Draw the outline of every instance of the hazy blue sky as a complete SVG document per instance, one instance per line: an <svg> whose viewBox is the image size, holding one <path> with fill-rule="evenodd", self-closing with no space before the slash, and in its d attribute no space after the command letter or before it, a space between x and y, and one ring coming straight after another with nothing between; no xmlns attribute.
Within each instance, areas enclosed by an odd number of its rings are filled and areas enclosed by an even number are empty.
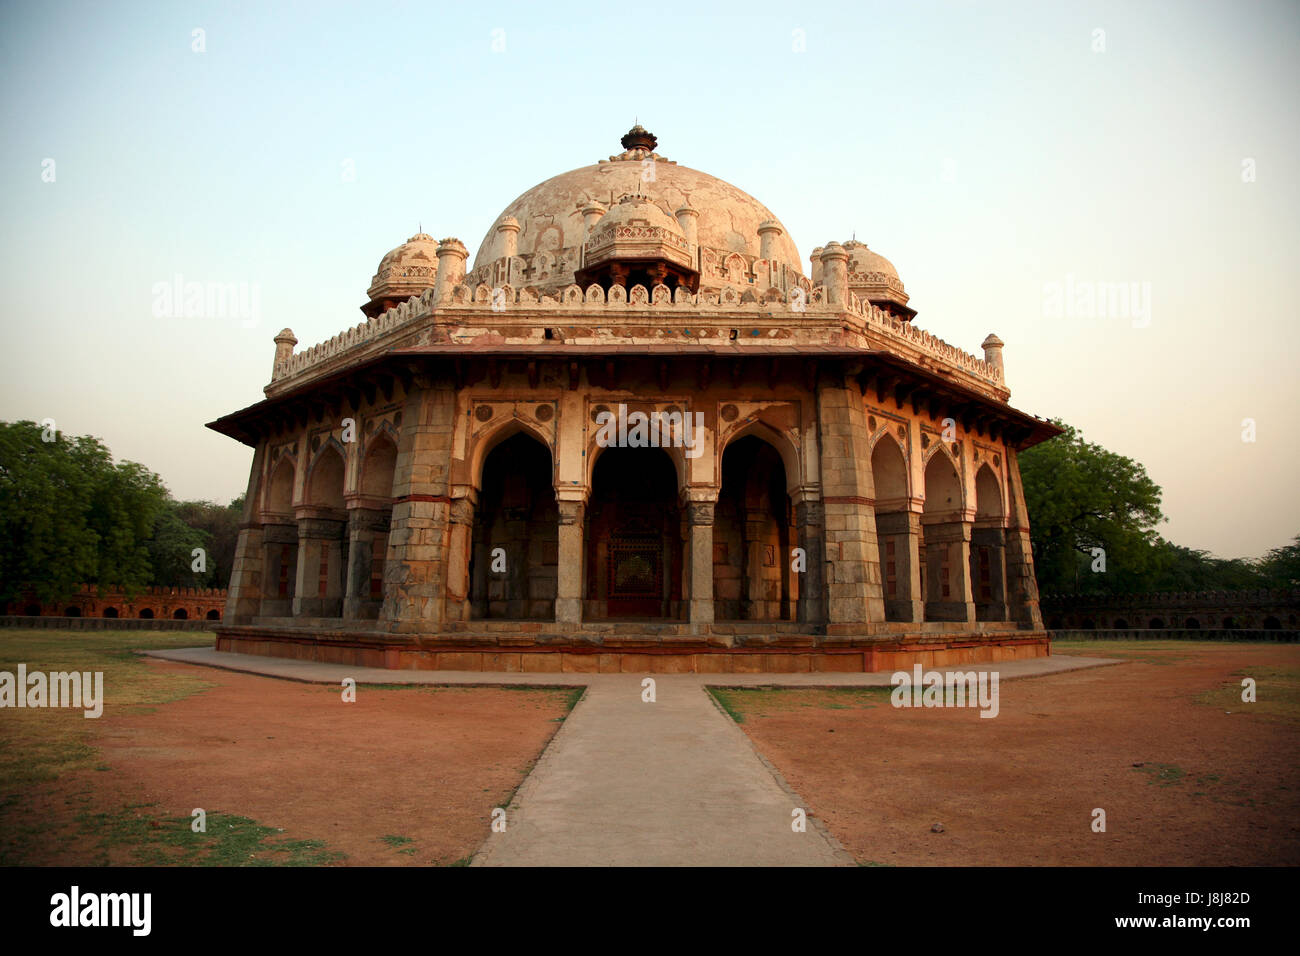
<svg viewBox="0 0 1300 956"><path fill-rule="evenodd" d="M1300 219L1296 98L1300 85L1300 5L1293 3L586 3L582 4L8 4L0 14L3 348L0 352L0 420L53 418L67 433L99 435L116 453L160 472L177 497L227 500L244 490L252 451L201 426L260 399L271 370L274 332L290 325L304 348L362 320L358 309L380 256L416 231L462 238L473 253L493 219L519 193L551 175L610 156L635 117L659 136L661 154L740 185L780 215L801 252L853 234L896 263L919 314L917 324L972 353L990 330L1002 336L1013 405L1037 414L1063 416L1093 441L1142 461L1165 491L1166 537L1225 556L1255 556L1300 532L1300 434L1296 434ZM188 281L250 283L260 294L258 322L153 317L153 287L180 274ZM1053 309L1052 289L1122 282L1149 290L1149 314L1105 316ZM1257 441L1242 442L1242 419L1256 420Z"/></svg>

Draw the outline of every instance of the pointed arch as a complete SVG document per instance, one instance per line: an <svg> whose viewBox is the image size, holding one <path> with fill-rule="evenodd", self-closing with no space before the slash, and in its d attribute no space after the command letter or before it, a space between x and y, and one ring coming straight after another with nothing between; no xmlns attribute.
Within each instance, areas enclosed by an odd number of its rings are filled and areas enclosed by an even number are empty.
<svg viewBox="0 0 1300 956"><path fill-rule="evenodd" d="M909 496L909 480L907 462L902 448L893 435L886 431L877 440L871 454L871 463L873 478L874 496L878 504L888 502L891 506L904 503Z"/></svg>
<svg viewBox="0 0 1300 956"><path fill-rule="evenodd" d="M935 453L930 456L925 468L925 489L923 511L928 514L960 513L964 507L964 498L962 484L953 459L949 453Z"/></svg>
<svg viewBox="0 0 1300 956"><path fill-rule="evenodd" d="M364 497L388 499L392 498L397 452L397 445L387 431L381 429L369 440L364 454L358 486L360 492Z"/></svg>
<svg viewBox="0 0 1300 956"><path fill-rule="evenodd" d="M747 437L755 437L773 448L780 457L783 464L786 492L790 493L796 490L803 484L801 462L799 450L786 432L758 417L726 435L722 445L715 452L719 470L726 449L738 440Z"/></svg>
<svg viewBox="0 0 1300 956"><path fill-rule="evenodd" d="M344 508L344 487L346 464L344 450L337 440L331 437L318 451L308 473L304 493L304 504L322 508L330 508L340 510Z"/></svg>
<svg viewBox="0 0 1300 956"><path fill-rule="evenodd" d="M503 418L490 428L474 437L469 462L469 471L475 489L481 490L483 485L483 471L488 455L502 443L518 434L522 433L537 441L546 449L550 462L553 486L555 459L551 436L535 425L518 417Z"/></svg>
<svg viewBox="0 0 1300 956"><path fill-rule="evenodd" d="M976 519L1001 519L1005 513L1001 483L989 465L985 463L980 466L976 478Z"/></svg>
<svg viewBox="0 0 1300 956"><path fill-rule="evenodd" d="M293 498L296 473L296 466L292 456L286 454L281 456L273 467L264 505L264 511L270 514L291 515L293 508Z"/></svg>

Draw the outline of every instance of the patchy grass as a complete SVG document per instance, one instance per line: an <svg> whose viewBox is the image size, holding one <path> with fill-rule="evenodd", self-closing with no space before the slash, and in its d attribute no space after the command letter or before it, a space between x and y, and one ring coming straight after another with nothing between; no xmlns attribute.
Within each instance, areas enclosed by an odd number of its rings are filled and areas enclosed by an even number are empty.
<svg viewBox="0 0 1300 956"><path fill-rule="evenodd" d="M138 650L194 646L205 638L192 632L138 631L89 631L42 629L5 629L0 632L0 670L15 673L20 662L26 665L28 673L58 671L103 672L104 713L118 709L137 714L165 702L178 700L213 686L209 681L149 668ZM0 710L0 805L37 782L55 779L64 772L95 766L96 750L86 741L95 721L85 718L82 711L65 708L17 709Z"/></svg>
<svg viewBox="0 0 1300 956"><path fill-rule="evenodd" d="M1160 641L1156 640L1106 640L1058 639L1052 641L1052 654L1058 654L1115 658L1161 665L1171 664L1188 660L1191 653L1210 647L1223 648L1223 642Z"/></svg>
<svg viewBox="0 0 1300 956"><path fill-rule="evenodd" d="M1196 697L1197 701L1228 712L1233 716L1264 716L1290 721L1300 721L1300 668L1273 666L1260 666L1234 671L1234 679ZM1244 688L1241 681L1246 678L1252 678L1256 681L1254 702L1243 701Z"/></svg>
<svg viewBox="0 0 1300 956"><path fill-rule="evenodd" d="M159 819L142 811L153 804L98 813L83 812L74 819L81 832L76 838L96 847L92 864L216 866L319 866L341 861L343 854L327 850L323 841L285 839L279 836L281 831L240 816L212 813L206 818L206 832L193 832L191 817Z"/></svg>
<svg viewBox="0 0 1300 956"><path fill-rule="evenodd" d="M744 723L747 717L765 717L807 708L836 710L873 708L887 702L893 689L889 686L866 687L801 688L745 687L741 688L709 686L709 691L722 709L738 724Z"/></svg>

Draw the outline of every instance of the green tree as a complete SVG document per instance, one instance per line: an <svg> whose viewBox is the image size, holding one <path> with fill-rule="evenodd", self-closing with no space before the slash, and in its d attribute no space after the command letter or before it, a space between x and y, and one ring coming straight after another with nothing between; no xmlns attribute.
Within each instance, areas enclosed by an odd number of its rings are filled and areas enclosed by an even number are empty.
<svg viewBox="0 0 1300 956"><path fill-rule="evenodd" d="M1161 491L1140 463L1085 441L1077 430L1057 420L1065 433L1024 452L1019 459L1030 523L1039 586L1043 592L1143 591L1157 566L1155 526L1165 519L1161 511ZM1105 574L1092 572L1094 547L1105 551Z"/></svg>
<svg viewBox="0 0 1300 956"><path fill-rule="evenodd" d="M137 591L150 584L152 569L147 542L166 499L166 489L157 475L133 461L114 464L109 450L94 436L70 438L29 421L0 424L0 599L11 600L30 587L41 601L57 601L69 595L77 584L99 585L102 589Z"/></svg>
<svg viewBox="0 0 1300 956"><path fill-rule="evenodd" d="M1288 545L1270 550L1257 564L1263 586L1274 588L1300 588L1300 534Z"/></svg>

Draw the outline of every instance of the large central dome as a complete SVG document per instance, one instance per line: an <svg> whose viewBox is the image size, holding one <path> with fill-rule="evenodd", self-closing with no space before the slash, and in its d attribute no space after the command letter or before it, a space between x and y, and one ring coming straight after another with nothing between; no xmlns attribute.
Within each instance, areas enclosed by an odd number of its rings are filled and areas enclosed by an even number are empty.
<svg viewBox="0 0 1300 956"><path fill-rule="evenodd" d="M712 175L671 162L654 152L655 138L638 126L623 138L624 152L601 162L563 173L534 186L511 203L492 225L479 248L474 263L475 271L508 253L501 224L516 219L521 231L509 240L515 255L534 256L543 253L561 260L577 254L602 215L629 194L646 198L670 218L695 217L695 235L687 237L702 250L713 250L723 260L733 252L754 261L764 251L759 225L768 233L767 258L802 274L798 249L770 210L744 191Z"/></svg>

